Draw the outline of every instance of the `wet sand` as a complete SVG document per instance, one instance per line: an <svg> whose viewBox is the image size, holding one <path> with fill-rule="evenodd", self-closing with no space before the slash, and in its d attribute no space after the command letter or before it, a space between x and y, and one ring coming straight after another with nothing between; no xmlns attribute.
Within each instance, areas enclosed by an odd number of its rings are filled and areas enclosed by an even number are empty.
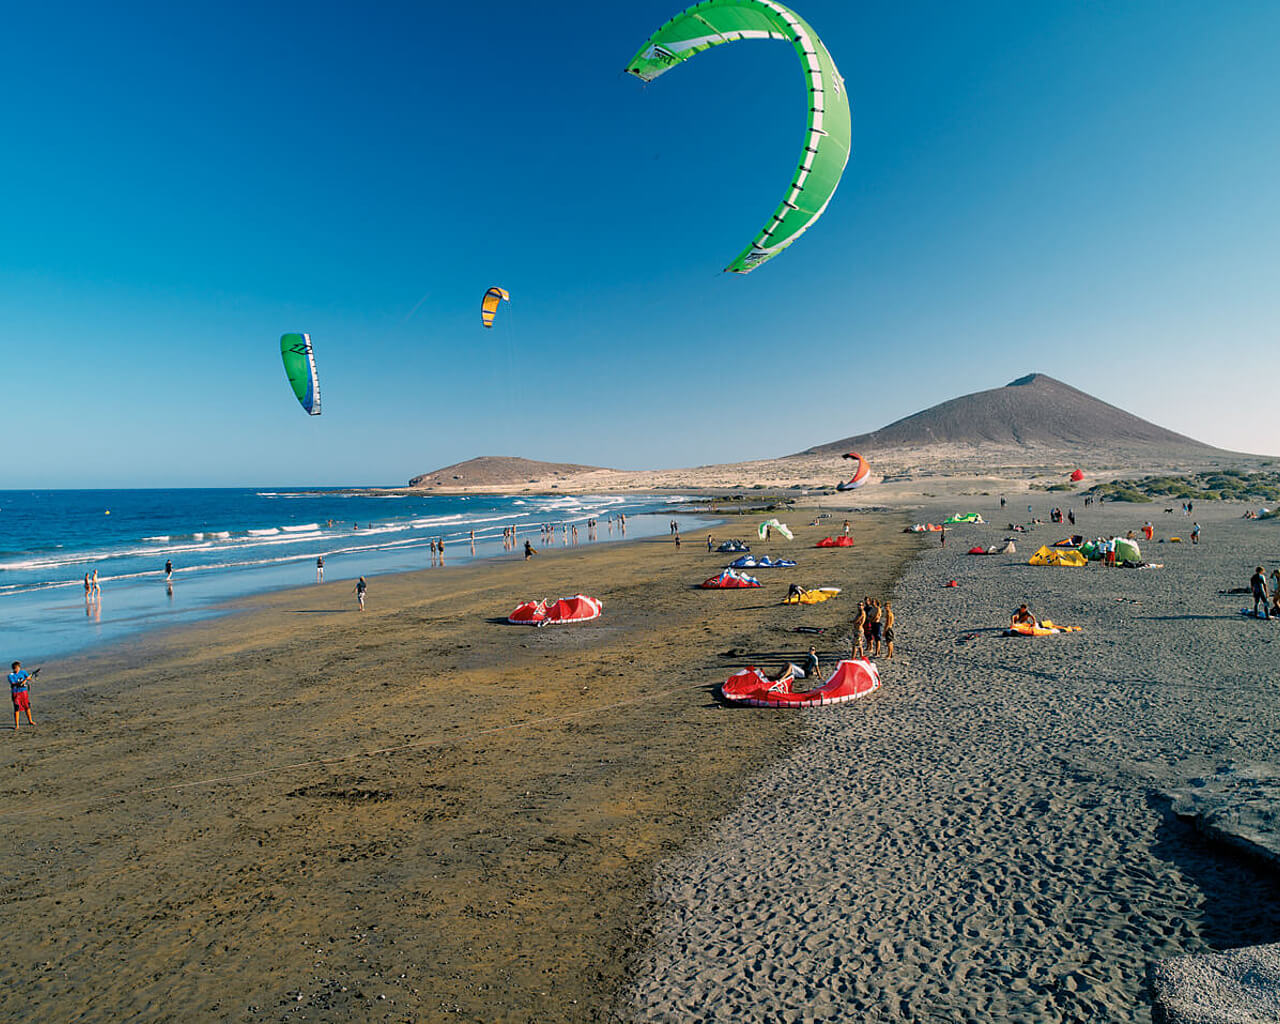
<svg viewBox="0 0 1280 1024"><path fill-rule="evenodd" d="M1241 506L1201 505L1194 511L1205 532L1200 546L1166 540L1190 535L1191 521L1154 503L1083 509L1076 531L1088 536L1136 530L1150 517L1166 543L1143 544L1143 554L1164 569L1042 568L1025 564L1036 547L1072 533L1070 526L1045 525L1017 538L1017 556L967 556L970 545L1000 542L1013 510L957 505L982 511L996 525L955 527L943 551L935 534L897 587L900 660L878 694L852 705L803 712L804 740L757 779L751 795L704 843L664 863L655 892L655 930L617 1014L631 1021L1151 1021L1148 969L1162 957L1280 940L1280 884L1267 873L1202 840L1174 817L1160 792L1229 765L1280 764L1280 624L1241 617L1247 598L1218 591L1246 585L1255 564L1280 565L1280 523L1240 520ZM1025 600L1039 616L1083 627L1083 632L1035 639L1002 636L1012 610ZM920 514L938 522L944 508Z"/></svg>
<svg viewBox="0 0 1280 1024"><path fill-rule="evenodd" d="M0 824L5 930L0 1016L7 1020L355 1020L576 1021L606 1017L645 934L653 867L702 835L798 737L800 717L726 709L712 698L713 687L739 666L799 657L809 642L793 625L837 626L849 620L855 594L885 593L918 542L901 534L897 514L856 516L857 548L819 552L807 547L827 530L804 528L793 512L797 541L753 548L800 558L800 569L766 576L767 590L704 593L692 587L727 562L690 535L678 553L668 538L547 552L527 564L517 555L499 562L370 580L368 611L357 613L350 583L326 584L252 599L241 612L46 668L32 694L38 727L5 734ZM501 621L520 600L581 592L604 599L603 619L578 627L522 629ZM777 605L789 581L846 587L847 599L798 610ZM833 632L817 645L829 664L842 645ZM747 535L754 519L716 529L717 536Z"/></svg>

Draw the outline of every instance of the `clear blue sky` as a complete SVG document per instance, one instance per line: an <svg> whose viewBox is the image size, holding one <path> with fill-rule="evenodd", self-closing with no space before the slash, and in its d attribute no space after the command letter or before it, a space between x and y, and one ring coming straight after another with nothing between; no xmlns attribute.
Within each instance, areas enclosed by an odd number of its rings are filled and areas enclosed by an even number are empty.
<svg viewBox="0 0 1280 1024"><path fill-rule="evenodd" d="M1280 453L1280 4L1265 2L866 3L796 0L845 75L853 105L854 155L825 217L785 254L745 278L719 272L764 222L783 193L803 139L805 94L792 49L781 42L741 42L709 51L645 87L619 72L649 33L681 6L674 0L508 2L479 4L79 4L11 7L0 40L0 84L6 107L0 252L0 365L10 405L0 440L0 487L384 483L483 453L640 468L773 456L869 429L943 400L1041 370L1163 425L1229 448ZM283 381L277 337L288 329L311 332L320 366L325 415L306 418ZM493 283L512 292L495 331L479 328L479 297Z"/></svg>

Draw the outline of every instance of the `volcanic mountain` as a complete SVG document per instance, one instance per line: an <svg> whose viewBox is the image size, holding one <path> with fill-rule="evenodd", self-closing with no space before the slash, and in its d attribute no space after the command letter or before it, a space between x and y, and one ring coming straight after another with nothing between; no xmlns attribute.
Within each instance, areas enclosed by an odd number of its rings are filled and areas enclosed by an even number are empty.
<svg viewBox="0 0 1280 1024"><path fill-rule="evenodd" d="M894 422L876 431L819 445L800 453L826 455L851 449L864 450L900 449L939 445L990 445L1077 449L1093 446L1118 446L1128 449L1148 446L1210 453L1218 450L1186 436L1153 424L1044 374L1032 373L1001 387L952 399Z"/></svg>

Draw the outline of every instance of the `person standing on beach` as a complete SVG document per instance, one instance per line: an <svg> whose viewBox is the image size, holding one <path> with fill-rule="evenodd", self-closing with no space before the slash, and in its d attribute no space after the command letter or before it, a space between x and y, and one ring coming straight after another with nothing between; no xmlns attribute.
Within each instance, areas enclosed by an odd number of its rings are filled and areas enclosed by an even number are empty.
<svg viewBox="0 0 1280 1024"><path fill-rule="evenodd" d="M90 577L91 593L94 597L100 597L100 590L98 576L98 570L94 569L92 572Z"/></svg>
<svg viewBox="0 0 1280 1024"><path fill-rule="evenodd" d="M876 657L880 655L883 636L882 610L878 599L872 599L871 606L868 612L869 644L871 646L870 657Z"/></svg>
<svg viewBox="0 0 1280 1024"><path fill-rule="evenodd" d="M35 723L32 717L29 698L29 680L39 673L39 667L33 673L28 673L22 669L20 661L13 661L8 679L11 690L11 697L14 709L15 733L19 730L20 713L25 712L28 723L34 727Z"/></svg>
<svg viewBox="0 0 1280 1024"><path fill-rule="evenodd" d="M166 582L170 582L172 578L173 570L174 572L172 560L166 560L165 567L165 576Z"/></svg>
<svg viewBox="0 0 1280 1024"><path fill-rule="evenodd" d="M946 539L946 533L945 524L942 524L940 531L940 535L941 547L945 549Z"/></svg>
<svg viewBox="0 0 1280 1024"><path fill-rule="evenodd" d="M437 540L437 550L439 558L439 564L441 568L445 565L445 543L442 537Z"/></svg>
<svg viewBox="0 0 1280 1024"><path fill-rule="evenodd" d="M1258 618L1258 604L1262 603L1263 614L1261 617L1269 619L1270 617L1266 577L1262 566L1258 566L1250 580L1250 586L1254 603L1252 615Z"/></svg>
<svg viewBox="0 0 1280 1024"><path fill-rule="evenodd" d="M324 572L324 560L323 555L319 555L316 560L317 582L323 582Z"/></svg>
<svg viewBox="0 0 1280 1024"><path fill-rule="evenodd" d="M708 553L713 553L713 543L714 543L712 535L708 535L706 543Z"/></svg>
<svg viewBox="0 0 1280 1024"><path fill-rule="evenodd" d="M1194 546L1199 544L1200 532L1201 529L1198 522L1193 523L1193 528L1191 532L1191 542Z"/></svg>
<svg viewBox="0 0 1280 1024"><path fill-rule="evenodd" d="M895 633L894 628L895 616L890 602L886 601L884 607L885 616L884 631L884 640L886 647L886 656L887 660L892 660L894 655L894 647Z"/></svg>
<svg viewBox="0 0 1280 1024"><path fill-rule="evenodd" d="M367 590L367 583L364 577L360 576L355 586L354 591L356 595L359 609L361 612L364 610Z"/></svg>
<svg viewBox="0 0 1280 1024"><path fill-rule="evenodd" d="M866 619L866 611L865 604L860 602L858 606L858 612L853 623L851 641L851 658L866 657L865 639Z"/></svg>

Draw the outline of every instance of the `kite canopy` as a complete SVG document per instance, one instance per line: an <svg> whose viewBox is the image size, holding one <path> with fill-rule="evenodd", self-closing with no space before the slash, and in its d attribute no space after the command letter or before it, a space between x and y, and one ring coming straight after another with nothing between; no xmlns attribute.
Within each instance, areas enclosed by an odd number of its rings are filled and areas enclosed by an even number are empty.
<svg viewBox="0 0 1280 1024"><path fill-rule="evenodd" d="M800 161L785 197L769 221L750 244L724 269L745 275L790 245L824 213L848 161L851 144L851 118L844 83L829 52L807 23L787 7L772 0L706 0L684 10L662 25L627 64L626 71L648 82L696 54L715 46L744 39L776 39L791 42L798 54L808 90L808 126Z"/></svg>
<svg viewBox="0 0 1280 1024"><path fill-rule="evenodd" d="M482 300L482 323L485 328L492 328L496 312L501 301L510 301L510 294L504 289L496 286L488 288Z"/></svg>
<svg viewBox="0 0 1280 1024"><path fill-rule="evenodd" d="M854 546L854 541L852 537L844 536L838 537L826 537L816 542L815 547L823 548L844 547L850 547Z"/></svg>
<svg viewBox="0 0 1280 1024"><path fill-rule="evenodd" d="M1081 567L1087 565L1087 558L1080 551L1072 550L1052 549L1046 546L1041 546L1031 557L1028 561L1028 565L1043 566L1072 567Z"/></svg>
<svg viewBox="0 0 1280 1024"><path fill-rule="evenodd" d="M765 539L767 534L770 529L777 531L790 540L794 539L794 535L790 529L776 518L774 518L761 523L758 528L758 535L761 539Z"/></svg>
<svg viewBox="0 0 1280 1024"><path fill-rule="evenodd" d="M551 603L543 601L529 601L521 604L511 612L507 619L509 624L538 626L589 621L599 617L602 612L602 603L599 599L581 594L568 598L561 598Z"/></svg>
<svg viewBox="0 0 1280 1024"><path fill-rule="evenodd" d="M729 568L739 569L744 568L787 568L794 567L798 564L794 560L780 559L772 559L767 555L762 556L758 559L754 556L747 554L730 563Z"/></svg>
<svg viewBox="0 0 1280 1024"><path fill-rule="evenodd" d="M855 461L856 465L855 471L851 479L846 482L842 482L837 485L837 490L842 491L857 489L865 483L869 474L869 465L863 457L854 451L843 455L843 459L850 459Z"/></svg>
<svg viewBox="0 0 1280 1024"><path fill-rule="evenodd" d="M321 415L321 405L317 374L310 334L300 333L286 333L281 336L281 352L285 371L295 395L304 410L311 415Z"/></svg>
<svg viewBox="0 0 1280 1024"><path fill-rule="evenodd" d="M726 569L717 576L709 578L699 586L703 589L730 589L753 588L762 586L758 580L750 576L731 569Z"/></svg>
<svg viewBox="0 0 1280 1024"><path fill-rule="evenodd" d="M731 676L722 686L722 694L728 700L756 706L787 708L802 708L842 703L868 695L880 687L880 681L875 663L866 660L842 660L828 679L817 689L798 693L792 692L793 676L789 673L778 681L769 680L758 668L750 667Z"/></svg>
<svg viewBox="0 0 1280 1024"><path fill-rule="evenodd" d="M557 624L588 621L599 617L602 612L602 603L599 599L581 594L568 598L562 598L546 607L548 622Z"/></svg>
<svg viewBox="0 0 1280 1024"><path fill-rule="evenodd" d="M944 525L967 524L965 523L980 524L985 522L982 518L980 514L975 512L963 514L956 513L948 517L944 520Z"/></svg>
<svg viewBox="0 0 1280 1024"><path fill-rule="evenodd" d="M1070 475L1070 480L1073 482L1079 482L1083 480L1085 475L1082 469L1075 469Z"/></svg>

